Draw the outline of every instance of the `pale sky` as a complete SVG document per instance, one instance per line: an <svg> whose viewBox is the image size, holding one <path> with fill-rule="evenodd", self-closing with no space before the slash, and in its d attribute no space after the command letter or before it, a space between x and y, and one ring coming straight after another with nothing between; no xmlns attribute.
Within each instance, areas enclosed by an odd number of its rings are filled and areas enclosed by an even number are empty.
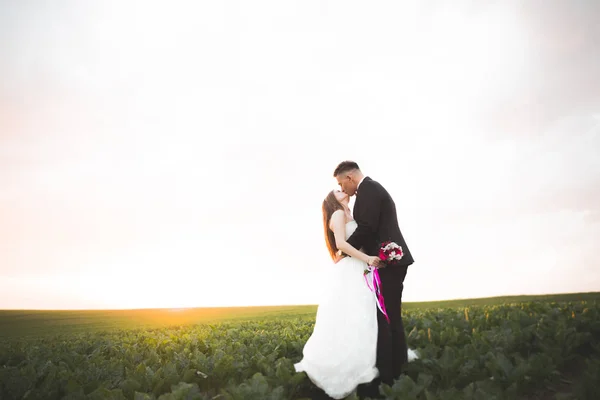
<svg viewBox="0 0 600 400"><path fill-rule="evenodd" d="M401 229L416 260L405 279L404 302L517 294L600 291L600 44L599 5L594 1L399 2L253 1L188 2L112 1L0 1L0 308L62 309L316 304L323 289L322 272L331 267L323 237L320 202L336 184L331 172L344 159L356 160L365 174L382 183L395 199Z"/></svg>

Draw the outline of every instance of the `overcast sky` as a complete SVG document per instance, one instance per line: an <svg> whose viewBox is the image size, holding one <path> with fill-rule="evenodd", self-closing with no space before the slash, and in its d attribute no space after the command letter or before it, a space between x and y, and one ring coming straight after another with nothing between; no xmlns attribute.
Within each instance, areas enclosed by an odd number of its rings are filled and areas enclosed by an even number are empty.
<svg viewBox="0 0 600 400"><path fill-rule="evenodd" d="M395 198L400 226L415 258L405 281L404 301L600 290L600 23L600 4L593 1L430 1L380 2L272 1L268 2L44 1L0 1L0 308L95 308L174 307L285 304L317 304L322 285L319 274L331 266L324 243L320 202L336 184L331 172L342 159L356 160L365 174L382 183Z"/></svg>

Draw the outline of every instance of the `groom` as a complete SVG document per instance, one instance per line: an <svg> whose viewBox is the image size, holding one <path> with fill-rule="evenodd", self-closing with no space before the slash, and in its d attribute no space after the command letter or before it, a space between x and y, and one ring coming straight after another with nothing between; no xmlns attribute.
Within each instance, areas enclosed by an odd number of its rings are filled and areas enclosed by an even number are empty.
<svg viewBox="0 0 600 400"><path fill-rule="evenodd" d="M334 175L343 192L351 196L356 195L353 214L358 226L347 242L357 249L362 249L366 254L377 256L381 242L390 240L401 246L404 254L400 261L379 269L382 293L390 322L389 324L382 313L377 309L378 329L378 336L376 365L379 370L379 377L367 384L359 385L357 393L361 397L379 397L378 387L381 382L391 385L401 374L402 365L407 361L407 346L401 312L401 304L403 284L408 268L414 261L398 226L395 204L392 198L382 185L368 177L364 176L356 162L344 161L335 168Z"/></svg>

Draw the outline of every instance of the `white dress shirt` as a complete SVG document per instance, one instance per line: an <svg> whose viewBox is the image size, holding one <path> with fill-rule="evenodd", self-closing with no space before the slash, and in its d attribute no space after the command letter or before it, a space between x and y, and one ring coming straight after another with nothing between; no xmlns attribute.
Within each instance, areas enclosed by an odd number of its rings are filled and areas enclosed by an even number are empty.
<svg viewBox="0 0 600 400"><path fill-rule="evenodd" d="M359 182L357 186L357 191L359 187L362 182L365 178L367 176L363 176L363 177L360 182Z"/></svg>

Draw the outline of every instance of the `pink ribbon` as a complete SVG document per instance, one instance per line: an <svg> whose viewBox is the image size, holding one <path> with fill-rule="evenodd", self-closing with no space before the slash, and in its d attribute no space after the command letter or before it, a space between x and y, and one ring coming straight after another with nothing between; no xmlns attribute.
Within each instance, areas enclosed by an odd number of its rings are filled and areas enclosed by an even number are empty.
<svg viewBox="0 0 600 400"><path fill-rule="evenodd" d="M370 284L365 273L364 277L366 282L370 290L376 294L377 298L377 305L379 309L385 317L388 323L390 323L390 320L386 311L383 295L381 293L381 283L378 271L378 269L371 266L366 267L373 276L373 285Z"/></svg>

